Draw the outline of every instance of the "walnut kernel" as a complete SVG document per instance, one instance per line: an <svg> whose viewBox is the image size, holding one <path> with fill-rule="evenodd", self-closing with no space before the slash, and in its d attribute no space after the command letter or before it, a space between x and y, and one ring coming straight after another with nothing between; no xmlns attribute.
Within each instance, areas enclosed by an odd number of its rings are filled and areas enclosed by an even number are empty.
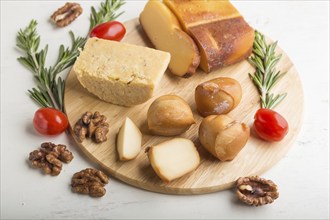
<svg viewBox="0 0 330 220"><path fill-rule="evenodd" d="M81 171L74 174L72 178L71 183L72 191L77 193L84 194L88 194L93 197L101 197L105 195L106 191L104 187L109 181L108 177L101 171L92 168L88 168L86 169Z"/></svg>
<svg viewBox="0 0 330 220"><path fill-rule="evenodd" d="M261 178L257 176L253 176L251 177L242 177L237 180L236 185L237 189L236 190L237 195L240 200L249 205L259 206L269 204L279 197L279 194L277 190L277 185L270 180L268 180Z"/></svg>
<svg viewBox="0 0 330 220"><path fill-rule="evenodd" d="M51 19L58 27L63 27L68 25L72 22L81 14L83 10L80 5L81 4L75 3L67 3L62 7L60 8L52 14Z"/></svg>
<svg viewBox="0 0 330 220"><path fill-rule="evenodd" d="M78 142L82 142L86 137L91 138L97 143L103 142L107 140L107 136L106 136L109 131L109 124L106 122L107 120L106 116L102 115L97 111L93 114L91 112L87 112L82 115L82 116L77 122L74 127L74 133L77 138Z"/></svg>
<svg viewBox="0 0 330 220"><path fill-rule="evenodd" d="M45 174L49 174L53 176L55 176L59 175L62 169L62 162L69 163L73 158L73 157L72 153L68 150L67 150L65 145L56 145L52 143L48 142L41 144L41 148L30 153L29 158L31 162L32 167L36 168L40 168Z"/></svg>
<svg viewBox="0 0 330 220"><path fill-rule="evenodd" d="M71 162L73 158L73 153L68 150L67 150L65 145L60 144L56 145L50 142L46 142L41 144L41 149L45 152L49 154L52 154L61 161L65 163L67 163Z"/></svg>

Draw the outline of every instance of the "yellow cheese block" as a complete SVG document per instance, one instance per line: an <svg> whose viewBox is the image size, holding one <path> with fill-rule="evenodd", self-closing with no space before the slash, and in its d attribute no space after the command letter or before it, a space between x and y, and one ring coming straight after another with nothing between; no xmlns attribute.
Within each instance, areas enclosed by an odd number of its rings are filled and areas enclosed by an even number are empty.
<svg viewBox="0 0 330 220"><path fill-rule="evenodd" d="M205 0L201 1L181 0L164 0L164 3L169 7L179 20L184 30L194 39L198 46L201 56L200 66L205 72L209 72L218 68L236 63L247 58L251 54L254 37L254 31L246 22L237 10L229 1L223 0Z"/></svg>
<svg viewBox="0 0 330 220"><path fill-rule="evenodd" d="M200 57L198 47L188 34L182 30L178 21L174 14L161 2L157 0L150 0L146 5L144 9L140 15L140 22L144 30L149 38L153 44L157 49L169 52L171 55L171 59L169 67L172 73L178 76L189 76L195 73L196 69L199 65L200 61Z"/></svg>
<svg viewBox="0 0 330 220"><path fill-rule="evenodd" d="M76 74L79 81L87 90L101 99L107 102L124 106L129 106L141 104L151 98L169 63L170 59L170 54L166 52L161 51L145 47L95 38L89 38L86 43L84 49L74 64L73 69Z"/></svg>

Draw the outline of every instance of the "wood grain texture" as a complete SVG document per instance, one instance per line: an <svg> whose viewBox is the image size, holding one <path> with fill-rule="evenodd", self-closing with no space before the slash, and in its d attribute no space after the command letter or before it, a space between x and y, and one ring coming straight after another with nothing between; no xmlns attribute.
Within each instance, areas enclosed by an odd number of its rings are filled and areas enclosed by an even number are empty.
<svg viewBox="0 0 330 220"><path fill-rule="evenodd" d="M127 183L137 187L152 191L171 194L203 194L227 189L232 187L239 176L260 175L273 166L284 156L293 144L301 128L303 119L304 99L302 85L298 74L293 64L285 52L278 48L278 52L283 54L277 69L287 73L275 87L272 92L277 93L287 92L288 94L284 101L275 110L280 113L289 121L289 133L282 142L273 143L265 142L257 138L253 132L247 144L234 160L227 162L220 162L205 150L201 145L198 139L198 128L202 118L197 113L194 98L195 87L202 82L221 76L232 77L239 81L242 87L243 95L241 102L234 110L229 113L230 116L251 126L253 122L254 114L259 107L259 94L248 76L248 72L253 72L254 68L246 61L206 74L200 70L193 76L187 79L174 76L167 70L164 75L154 97L145 103L140 105L128 108L114 105L101 101L82 87L72 71L68 74L65 91L65 110L68 116L71 128L85 111L98 111L107 116L110 127L107 141L101 144L96 144L88 140L77 144L86 155L93 161L100 165L111 175ZM186 100L192 109L197 123L186 132L179 136L191 139L195 144L201 156L201 163L196 170L168 184L163 183L150 166L147 156L144 152L145 147L170 139L170 137L153 136L148 133L146 118L148 108L154 99L164 94L176 94ZM118 160L115 143L118 131L127 115L133 120L143 133L143 149L135 160L124 162ZM124 42L152 47L139 24L138 18L125 23L127 31Z"/></svg>

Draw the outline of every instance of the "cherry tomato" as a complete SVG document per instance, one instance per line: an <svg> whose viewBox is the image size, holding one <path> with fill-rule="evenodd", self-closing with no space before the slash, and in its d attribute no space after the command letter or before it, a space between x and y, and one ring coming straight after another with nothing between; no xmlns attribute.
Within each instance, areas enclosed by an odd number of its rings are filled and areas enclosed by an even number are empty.
<svg viewBox="0 0 330 220"><path fill-rule="evenodd" d="M62 112L56 109L52 108L39 108L35 113L33 120L33 124L36 130L40 133L46 135L56 135L61 133L66 130L66 129L68 125L68 120L65 114Z"/></svg>
<svg viewBox="0 0 330 220"><path fill-rule="evenodd" d="M107 22L100 24L93 28L90 34L90 37L95 37L104 39L108 40L119 41L123 38L126 32L126 30L123 24L117 21L110 21L108 22Z"/></svg>
<svg viewBox="0 0 330 220"><path fill-rule="evenodd" d="M283 139L286 135L288 132L288 124L284 117L282 116L278 113L274 111L269 109L261 108L256 112L253 126L255 131L259 137L267 141L279 141Z"/></svg>

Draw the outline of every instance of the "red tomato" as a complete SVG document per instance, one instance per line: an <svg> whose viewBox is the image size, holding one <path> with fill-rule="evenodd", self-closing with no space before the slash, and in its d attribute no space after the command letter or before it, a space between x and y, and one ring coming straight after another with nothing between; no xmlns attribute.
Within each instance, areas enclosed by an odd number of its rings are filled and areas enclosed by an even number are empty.
<svg viewBox="0 0 330 220"><path fill-rule="evenodd" d="M65 114L62 112L56 109L52 108L40 108L40 109L36 111L33 120L33 124L36 130L40 133L46 135L56 135L61 133L66 130L66 129L68 125L68 120Z"/></svg>
<svg viewBox="0 0 330 220"><path fill-rule="evenodd" d="M110 21L108 22L107 22L100 24L93 28L90 34L90 37L95 37L104 39L108 40L119 41L123 38L126 32L126 30L123 24L117 21Z"/></svg>
<svg viewBox="0 0 330 220"><path fill-rule="evenodd" d="M269 109L261 108L256 112L253 126L255 131L259 137L267 141L279 141L283 139L286 135L288 132L288 124L284 117L282 116L278 113L274 111Z"/></svg>

